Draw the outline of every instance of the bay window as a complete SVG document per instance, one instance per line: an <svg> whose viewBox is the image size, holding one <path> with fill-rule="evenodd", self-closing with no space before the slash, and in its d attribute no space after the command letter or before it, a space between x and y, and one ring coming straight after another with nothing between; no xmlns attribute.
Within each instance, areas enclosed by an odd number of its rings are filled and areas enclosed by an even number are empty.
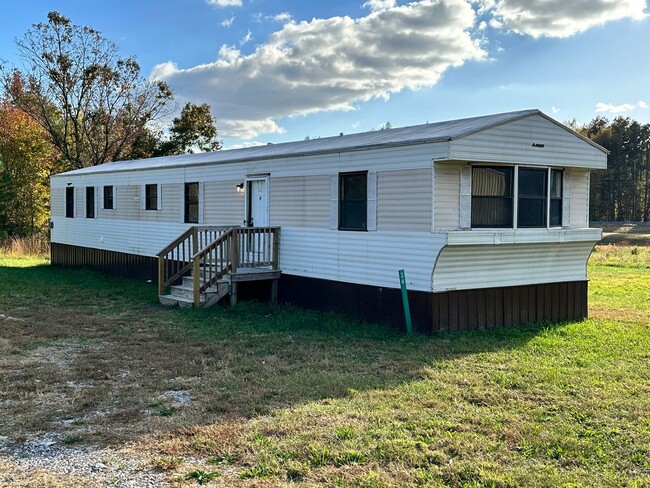
<svg viewBox="0 0 650 488"><path fill-rule="evenodd" d="M507 166L472 166L471 228L537 228L558 227L562 225L563 171L558 169L531 167Z"/></svg>

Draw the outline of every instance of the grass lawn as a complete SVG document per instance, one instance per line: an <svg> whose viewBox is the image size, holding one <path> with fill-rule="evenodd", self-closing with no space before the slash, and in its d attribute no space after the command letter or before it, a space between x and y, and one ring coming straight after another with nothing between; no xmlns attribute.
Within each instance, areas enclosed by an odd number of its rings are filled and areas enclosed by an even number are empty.
<svg viewBox="0 0 650 488"><path fill-rule="evenodd" d="M143 457L143 468L164 471L172 484L277 486L282 484L374 487L387 486L650 486L650 259L647 248L612 243L595 251L590 264L590 319L582 322L413 337L383 327L355 324L340 316L253 303L203 310L165 309L157 305L155 286L104 277L90 272L53 269L43 259L0 259L0 435L20 441L49 431L58 435L61 443L109 446ZM73 484L63 474L47 479L50 486ZM0 460L0 474L13 468Z"/></svg>

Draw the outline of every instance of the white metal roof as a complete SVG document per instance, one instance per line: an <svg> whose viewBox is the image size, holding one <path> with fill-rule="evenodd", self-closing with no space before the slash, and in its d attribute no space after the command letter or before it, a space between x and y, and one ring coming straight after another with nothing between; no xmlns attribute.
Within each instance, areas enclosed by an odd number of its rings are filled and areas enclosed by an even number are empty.
<svg viewBox="0 0 650 488"><path fill-rule="evenodd" d="M504 113L398 128L292 142L265 145L238 149L222 150L214 152L161 157L145 159L112 162L62 173L54 176L91 174L122 171L131 171L212 164L220 164L331 153L385 147L455 140L477 132L538 114L552 122L570 131L571 130L536 109ZM579 135L574 134L601 150L607 152L604 148Z"/></svg>

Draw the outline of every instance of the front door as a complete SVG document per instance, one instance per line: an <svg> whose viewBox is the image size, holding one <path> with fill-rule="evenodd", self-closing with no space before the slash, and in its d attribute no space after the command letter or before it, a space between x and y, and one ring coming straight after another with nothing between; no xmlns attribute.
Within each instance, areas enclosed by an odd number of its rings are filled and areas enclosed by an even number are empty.
<svg viewBox="0 0 650 488"><path fill-rule="evenodd" d="M269 224L269 210L268 187L268 178L263 178L261 179L252 179L248 180L248 209L247 222L248 226L261 227L267 227Z"/></svg>

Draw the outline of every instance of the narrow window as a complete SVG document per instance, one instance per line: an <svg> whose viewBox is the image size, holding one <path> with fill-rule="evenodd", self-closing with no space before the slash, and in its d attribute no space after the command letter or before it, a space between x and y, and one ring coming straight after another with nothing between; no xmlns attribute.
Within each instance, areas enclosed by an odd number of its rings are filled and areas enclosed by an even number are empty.
<svg viewBox="0 0 650 488"><path fill-rule="evenodd" d="M519 168L518 185L518 227L546 227L547 197L547 169Z"/></svg>
<svg viewBox="0 0 650 488"><path fill-rule="evenodd" d="M563 204L562 206L563 192L563 170L551 169L550 176L550 216L549 225L552 227L562 226L562 212Z"/></svg>
<svg viewBox="0 0 650 488"><path fill-rule="evenodd" d="M473 167L472 176L472 195L471 224L473 228L512 227L513 221L513 167L480 167Z"/></svg>
<svg viewBox="0 0 650 488"><path fill-rule="evenodd" d="M184 209L185 223L199 223L199 183L193 182L195 183L185 183Z"/></svg>
<svg viewBox="0 0 650 488"><path fill-rule="evenodd" d="M114 190L113 186L104 186L103 189L103 208L106 209L114 209Z"/></svg>
<svg viewBox="0 0 650 488"><path fill-rule="evenodd" d="M95 218L95 187L86 187L86 218Z"/></svg>
<svg viewBox="0 0 650 488"><path fill-rule="evenodd" d="M158 184L146 184L145 187L145 210L158 210Z"/></svg>
<svg viewBox="0 0 650 488"><path fill-rule="evenodd" d="M367 172L358 172L356 173L343 173L339 175L339 230L367 230Z"/></svg>
<svg viewBox="0 0 650 488"><path fill-rule="evenodd" d="M66 215L65 213L66 218L74 218L74 209L75 205L74 198L74 187L66 187L66 191L65 195L66 199Z"/></svg>

